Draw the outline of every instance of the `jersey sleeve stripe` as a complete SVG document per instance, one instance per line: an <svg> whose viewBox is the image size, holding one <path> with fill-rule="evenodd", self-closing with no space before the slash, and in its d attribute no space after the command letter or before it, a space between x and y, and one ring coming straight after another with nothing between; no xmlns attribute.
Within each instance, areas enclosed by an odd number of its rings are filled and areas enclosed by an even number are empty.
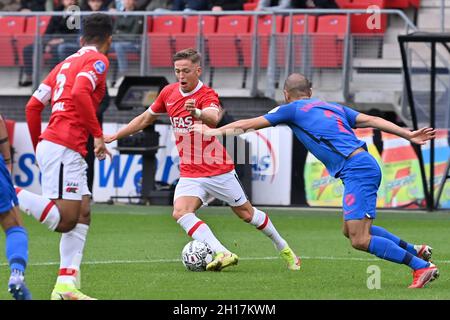
<svg viewBox="0 0 450 320"><path fill-rule="evenodd" d="M214 110L218 112L220 112L219 108L217 107L209 107L202 109L202 111L209 110L210 109Z"/></svg>
<svg viewBox="0 0 450 320"><path fill-rule="evenodd" d="M79 73L78 73L76 77L83 76L89 79L93 87L93 91L94 89L95 91L96 85L94 78L89 73L85 72L81 72Z"/></svg>
<svg viewBox="0 0 450 320"><path fill-rule="evenodd" d="M154 115L162 115L165 113L157 113L152 110L150 106L147 111L151 114Z"/></svg>

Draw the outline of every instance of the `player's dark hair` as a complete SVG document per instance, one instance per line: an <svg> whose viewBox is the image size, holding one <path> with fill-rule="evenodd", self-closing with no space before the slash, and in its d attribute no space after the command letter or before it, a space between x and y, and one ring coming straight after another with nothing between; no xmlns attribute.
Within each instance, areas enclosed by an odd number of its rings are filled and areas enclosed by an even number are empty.
<svg viewBox="0 0 450 320"><path fill-rule="evenodd" d="M95 13L85 17L83 20L83 29L82 35L87 43L102 43L106 41L112 34L113 30L113 25L111 17L109 15L101 13Z"/></svg>
<svg viewBox="0 0 450 320"><path fill-rule="evenodd" d="M309 94L312 87L312 83L303 75L298 73L294 73L290 75L289 75L284 84L284 89L288 92L297 96L303 95L304 94L308 95Z"/></svg>
<svg viewBox="0 0 450 320"><path fill-rule="evenodd" d="M199 64L201 60L201 56L196 50L192 48L187 48L189 49L184 49L175 53L175 55L173 57L173 62L175 62L181 60L189 60L193 63L195 64Z"/></svg>

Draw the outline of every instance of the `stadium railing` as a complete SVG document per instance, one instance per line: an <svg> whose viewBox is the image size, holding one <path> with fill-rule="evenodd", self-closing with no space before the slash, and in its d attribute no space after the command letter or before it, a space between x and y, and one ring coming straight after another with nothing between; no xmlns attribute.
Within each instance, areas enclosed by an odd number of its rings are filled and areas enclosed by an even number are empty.
<svg viewBox="0 0 450 320"><path fill-rule="evenodd" d="M403 11L391 9L372 10L358 9L298 9L300 10L210 12L131 12L126 15L146 16L142 34L113 39L115 43L109 54L111 64L110 81L115 82L121 71L128 75L165 75L174 81L171 57L176 51L188 47L195 47L203 55L203 81L216 87L248 91L248 95L274 97L281 78L296 70L308 75L313 81L323 73L334 74L328 85L320 79L320 85L341 92L345 100L350 99L353 93L350 87L354 58L362 57L382 60L384 39L389 17L397 16L402 23L405 34L417 29ZM45 35L45 29L51 16L65 14L60 12L21 13L0 12L0 72L18 70L24 71L24 49L31 46L32 61L33 83L38 84L56 62L71 50L70 46L45 51L46 43L53 38L63 38L65 44L77 43L77 35ZM125 53L128 64L127 70L118 70L119 59L116 47L118 42L134 43ZM73 12L76 17L74 27L79 27L82 16L89 14L84 12ZM111 16L119 16L125 13L115 12ZM17 71L17 77L22 75Z"/></svg>

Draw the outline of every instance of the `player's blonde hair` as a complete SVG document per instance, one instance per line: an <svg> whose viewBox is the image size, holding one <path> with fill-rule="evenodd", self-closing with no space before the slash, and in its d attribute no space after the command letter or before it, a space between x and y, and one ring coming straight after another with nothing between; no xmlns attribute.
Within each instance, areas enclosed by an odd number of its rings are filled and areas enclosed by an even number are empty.
<svg viewBox="0 0 450 320"><path fill-rule="evenodd" d="M184 49L177 52L175 54L173 57L173 62L175 62L181 60L188 60L195 64L200 64L201 58L201 56L195 49L191 48L186 48L188 49Z"/></svg>

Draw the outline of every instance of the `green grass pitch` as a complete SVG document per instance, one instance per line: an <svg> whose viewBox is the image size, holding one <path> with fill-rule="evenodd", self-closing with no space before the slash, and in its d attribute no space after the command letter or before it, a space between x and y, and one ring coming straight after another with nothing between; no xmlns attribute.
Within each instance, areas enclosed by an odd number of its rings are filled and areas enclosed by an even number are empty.
<svg viewBox="0 0 450 320"><path fill-rule="evenodd" d="M413 290L407 288L413 278L408 267L380 260L369 254L352 249L348 241L341 233L341 211L306 210L299 208L280 209L270 208L266 210L282 235L302 258L302 269L297 272L287 270L269 239L253 227L241 221L226 207L207 208L199 211L199 215L211 228L223 243L241 258L238 265L220 272L190 272L184 269L180 259L182 248L190 239L171 217L171 207L120 205L94 205L92 222L82 265L82 291L99 299L164 299L168 300L187 299L276 299L450 299L450 212L427 213L413 212L379 212L375 223L386 228L406 241L430 244L433 248L433 259L440 269L441 277L426 288ZM25 276L34 299L49 299L57 275L59 263L59 234L50 232L44 227L25 215L24 222L29 232L29 265ZM7 291L8 267L3 253L0 263L0 299L11 299ZM381 289L367 289L368 266L377 265L381 272ZM1 241L5 240L2 232Z"/></svg>

